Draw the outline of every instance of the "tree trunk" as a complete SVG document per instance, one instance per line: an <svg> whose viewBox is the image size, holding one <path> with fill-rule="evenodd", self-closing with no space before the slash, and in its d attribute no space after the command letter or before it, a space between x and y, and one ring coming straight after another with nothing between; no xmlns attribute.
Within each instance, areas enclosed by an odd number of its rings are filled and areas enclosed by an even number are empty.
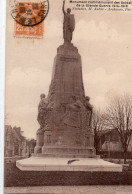
<svg viewBox="0 0 132 194"><path fill-rule="evenodd" d="M97 155L98 153L98 138L96 133L95 132L94 141L94 145L96 152Z"/></svg>
<svg viewBox="0 0 132 194"><path fill-rule="evenodd" d="M125 147L124 152L124 164L126 164L127 156L127 149Z"/></svg>

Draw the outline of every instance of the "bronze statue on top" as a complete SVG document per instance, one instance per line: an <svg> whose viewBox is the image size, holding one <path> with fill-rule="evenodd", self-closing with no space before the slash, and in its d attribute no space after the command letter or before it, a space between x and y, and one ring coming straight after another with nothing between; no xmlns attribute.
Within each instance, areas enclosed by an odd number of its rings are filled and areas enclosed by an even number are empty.
<svg viewBox="0 0 132 194"><path fill-rule="evenodd" d="M75 21L74 16L73 14L69 14L71 13L71 9L69 8L67 9L67 13L64 8L65 4L65 0L63 2L63 6L62 8L64 15L63 29L63 33L64 43L70 43L72 39L72 35L75 28Z"/></svg>

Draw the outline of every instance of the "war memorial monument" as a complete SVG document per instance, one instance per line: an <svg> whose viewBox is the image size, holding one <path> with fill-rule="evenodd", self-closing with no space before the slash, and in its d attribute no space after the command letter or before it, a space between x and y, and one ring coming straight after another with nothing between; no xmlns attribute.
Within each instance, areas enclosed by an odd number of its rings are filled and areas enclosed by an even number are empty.
<svg viewBox="0 0 132 194"><path fill-rule="evenodd" d="M47 97L42 93L40 97L41 99L38 108L38 115L37 119L39 123L40 127L37 131L36 135L37 141L33 156L27 159L20 160L16 162L16 166L21 170L28 171L122 171L122 167L118 164L114 164L105 161L95 154L94 143L94 135L92 131L92 114L93 108L89 101L91 99L87 96L85 96L82 74L82 66L81 57L79 53L77 48L71 43L74 29L75 29L75 20L70 8L68 8L66 12L64 8L65 2L64 0L62 9L64 14L63 33L64 42L63 45L59 46L57 50L57 54L54 60L52 78Z"/></svg>

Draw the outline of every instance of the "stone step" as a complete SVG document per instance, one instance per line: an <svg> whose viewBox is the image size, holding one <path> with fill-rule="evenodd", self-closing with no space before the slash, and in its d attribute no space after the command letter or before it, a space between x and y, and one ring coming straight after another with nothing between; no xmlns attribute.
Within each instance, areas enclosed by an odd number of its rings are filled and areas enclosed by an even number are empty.
<svg viewBox="0 0 132 194"><path fill-rule="evenodd" d="M77 155L83 155L81 154L86 155L93 155L94 153L94 149L92 148L85 148L79 147L81 148L75 147L68 147L70 148L62 147L57 147L59 148L55 147L42 147L42 152L39 153L46 154L52 154L50 155L55 154L55 155L57 154L64 155L62 154L68 155L66 154Z"/></svg>
<svg viewBox="0 0 132 194"><path fill-rule="evenodd" d="M38 154L34 156L39 157L54 157L58 158L56 157L61 158L59 157L64 158L72 158L70 157L75 158L100 158L100 156L99 155L91 154L59 154L61 153L56 154L52 154L48 153L50 154L46 153L38 153Z"/></svg>
<svg viewBox="0 0 132 194"><path fill-rule="evenodd" d="M111 163L103 160L99 158L76 158L76 159L72 157L71 158L49 157L29 157L31 158L16 161L16 165L20 170L27 171L50 171L50 172L57 171L55 172L62 171L70 171L74 172L85 171L83 172L90 171L92 172L97 171L106 171L121 172L122 170L122 165Z"/></svg>

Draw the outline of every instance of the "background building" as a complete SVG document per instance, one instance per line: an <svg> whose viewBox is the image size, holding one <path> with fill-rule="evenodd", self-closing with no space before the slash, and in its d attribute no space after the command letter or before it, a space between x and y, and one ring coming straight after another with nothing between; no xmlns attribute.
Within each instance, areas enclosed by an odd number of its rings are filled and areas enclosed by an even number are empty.
<svg viewBox="0 0 132 194"><path fill-rule="evenodd" d="M5 125L5 134L4 143L5 141L4 148L4 155L5 157L20 156L26 157L30 155L32 152L33 154L33 152L36 142L34 139L28 140L23 136L23 132L20 127L13 127L12 129L11 125Z"/></svg>
<svg viewBox="0 0 132 194"><path fill-rule="evenodd" d="M117 130L115 129L110 129L112 130L108 130L102 131L100 142L100 150L102 154L103 152L106 157L115 158L123 158L123 152L122 143L121 143L119 134ZM132 136L131 134L130 142L128 148L128 158L132 158Z"/></svg>

